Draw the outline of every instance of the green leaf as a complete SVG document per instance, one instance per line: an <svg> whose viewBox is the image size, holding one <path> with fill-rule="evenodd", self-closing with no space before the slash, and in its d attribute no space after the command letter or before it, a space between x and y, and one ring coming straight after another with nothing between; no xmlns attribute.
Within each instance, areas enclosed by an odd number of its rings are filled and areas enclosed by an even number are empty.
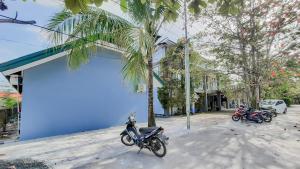
<svg viewBox="0 0 300 169"><path fill-rule="evenodd" d="M155 4L155 9L158 9L162 4L162 2L160 1L154 2Z"/></svg>
<svg viewBox="0 0 300 169"><path fill-rule="evenodd" d="M63 46L70 46L72 51L69 57L69 67L73 69L79 67L81 63L87 63L89 54L87 51L87 44L95 44L97 40L105 41L111 43L117 43L116 41L119 36L119 31L126 29L132 25L122 18L105 11L99 8L90 7L87 11L83 11L82 13L74 15L70 10L64 10L54 16L50 21L47 27L52 30L56 30L51 35L53 42L58 45L63 44ZM71 35L67 39L62 33Z"/></svg>
<svg viewBox="0 0 300 169"><path fill-rule="evenodd" d="M204 8L208 7L207 6L207 3L205 1L201 1L201 0L199 1L199 5L203 7Z"/></svg>
<svg viewBox="0 0 300 169"><path fill-rule="evenodd" d="M120 2L120 6L122 11L125 12L127 11L127 0L121 0Z"/></svg>
<svg viewBox="0 0 300 169"><path fill-rule="evenodd" d="M231 6L233 7L229 8L229 13L233 15L235 15L239 13L239 9L237 7Z"/></svg>
<svg viewBox="0 0 300 169"><path fill-rule="evenodd" d="M104 0L94 0L94 4L97 6L101 6Z"/></svg>

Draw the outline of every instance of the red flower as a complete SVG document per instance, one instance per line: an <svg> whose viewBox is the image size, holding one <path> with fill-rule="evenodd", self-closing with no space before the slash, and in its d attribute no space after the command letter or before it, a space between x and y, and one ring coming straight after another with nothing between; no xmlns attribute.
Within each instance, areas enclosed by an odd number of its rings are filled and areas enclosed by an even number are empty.
<svg viewBox="0 0 300 169"><path fill-rule="evenodd" d="M276 72L274 71L272 71L271 76L272 78L276 77Z"/></svg>

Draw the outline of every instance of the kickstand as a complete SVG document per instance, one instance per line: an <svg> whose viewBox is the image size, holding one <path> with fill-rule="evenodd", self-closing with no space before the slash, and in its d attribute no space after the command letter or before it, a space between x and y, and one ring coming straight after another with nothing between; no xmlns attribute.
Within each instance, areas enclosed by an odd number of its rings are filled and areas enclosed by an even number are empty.
<svg viewBox="0 0 300 169"><path fill-rule="evenodd" d="M140 153L143 148L141 147L137 153L138 155Z"/></svg>

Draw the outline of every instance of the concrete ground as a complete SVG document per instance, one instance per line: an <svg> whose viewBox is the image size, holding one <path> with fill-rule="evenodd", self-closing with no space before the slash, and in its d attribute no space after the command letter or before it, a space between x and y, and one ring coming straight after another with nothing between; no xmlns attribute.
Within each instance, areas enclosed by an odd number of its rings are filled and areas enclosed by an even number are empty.
<svg viewBox="0 0 300 169"><path fill-rule="evenodd" d="M169 168L176 169L193 169L197 168L210 169L222 169L226 168L249 169L263 168L270 169L300 169L300 106L292 106L286 115L279 115L270 123L259 124L246 122L233 122L231 119L231 114L226 113L202 114L192 116L191 131L185 129L186 121L186 117L175 117L163 119L158 119L157 124L165 128L167 134L170 138L167 155L163 158L159 158L147 150L143 150L138 154L138 147L125 147L120 141L119 133L123 130L124 126L115 127L107 129L37 140L0 145L0 160L8 160L30 158L35 160L44 161L50 166L54 168L81 168L114 169L133 169L138 168L165 169ZM138 124L138 126L142 126L146 124Z"/></svg>

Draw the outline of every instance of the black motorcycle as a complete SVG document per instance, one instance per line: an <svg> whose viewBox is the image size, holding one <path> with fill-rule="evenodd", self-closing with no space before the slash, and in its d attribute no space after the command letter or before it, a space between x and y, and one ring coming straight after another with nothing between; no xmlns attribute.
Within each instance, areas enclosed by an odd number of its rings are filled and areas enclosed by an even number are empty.
<svg viewBox="0 0 300 169"><path fill-rule="evenodd" d="M262 112L254 111L256 110L252 108L248 108L248 110L247 108L243 115L243 118L241 119L245 119L249 121L253 121L257 123L261 123L265 120L264 119L261 113Z"/></svg>
<svg viewBox="0 0 300 169"><path fill-rule="evenodd" d="M269 111L272 115L272 117L277 117L277 113L276 110L271 107L269 108L259 108L263 111Z"/></svg>
<svg viewBox="0 0 300 169"><path fill-rule="evenodd" d="M151 150L155 155L159 157L163 157L166 155L167 151L166 146L168 139L169 138L164 135L163 136L164 129L161 127L147 127L139 128L139 130L138 131L135 125L135 123L136 123L134 115L130 115L128 118L128 122L126 122L127 125L125 130L120 134L122 143L127 146L131 146L136 145L140 148L139 153L143 148L147 148L150 152Z"/></svg>
<svg viewBox="0 0 300 169"><path fill-rule="evenodd" d="M272 113L270 111L262 110L263 111L259 111L261 112L261 116L262 116L265 122L271 122L272 120Z"/></svg>

